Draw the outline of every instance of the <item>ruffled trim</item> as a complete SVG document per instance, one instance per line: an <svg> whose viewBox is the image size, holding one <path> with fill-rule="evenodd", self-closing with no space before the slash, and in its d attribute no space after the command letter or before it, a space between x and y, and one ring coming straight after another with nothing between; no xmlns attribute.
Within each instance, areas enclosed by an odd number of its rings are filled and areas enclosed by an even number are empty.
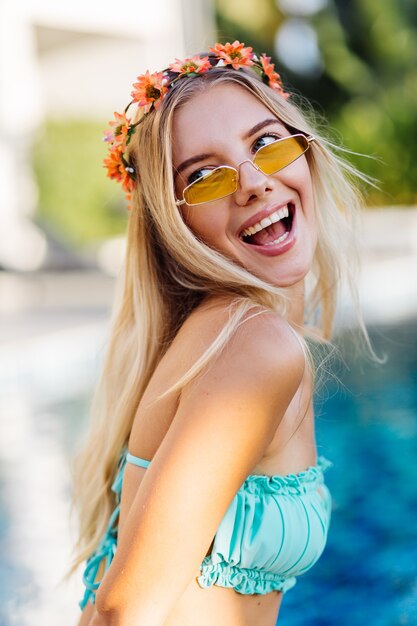
<svg viewBox="0 0 417 626"><path fill-rule="evenodd" d="M95 602L95 594L103 579L97 580L96 577L102 560L105 559L105 567L103 576L109 568L115 554L117 548L118 526L118 521L120 510L120 498L126 460L127 447L123 448L119 459L117 473L112 485L111 489L116 495L116 499L117 505L113 511L108 521L105 534L96 549L86 562L86 565L83 576L83 582L86 589L83 597L79 604L82 611L90 599L93 605Z"/></svg>
<svg viewBox="0 0 417 626"><path fill-rule="evenodd" d="M106 571L108 570L113 559L117 548L117 529L116 522L119 512L119 506L114 511L110 519L106 533L95 551L87 561L82 580L86 588L83 599L78 603L82 611L90 599L93 605L95 602L95 593L99 587ZM103 559L105 559L105 568L101 579L97 580L97 574L100 566Z"/></svg>
<svg viewBox="0 0 417 626"><path fill-rule="evenodd" d="M210 555L204 559L201 568L203 574L196 579L202 588L206 588L214 584L225 587L233 588L238 592L244 594L264 594L274 590L285 592L296 584L295 577L286 578L272 573L257 569L246 569L231 565L225 562L213 564ZM101 580L96 580L98 570L103 559L106 559L105 572L109 568L114 556L117 546L118 520L120 509L120 497L126 461L127 447L124 447L120 456L117 474L111 488L116 495L117 505L109 519L105 535L95 551L87 561L83 577L83 581L86 588L83 599L78 603L82 611L89 600L94 604L96 591L101 584ZM239 490L243 490L254 493L302 494L316 489L323 481L323 473L333 464L321 455L316 464L297 474L277 475L272 476L252 474L247 477Z"/></svg>
<svg viewBox="0 0 417 626"><path fill-rule="evenodd" d="M298 495L313 491L324 481L324 472L334 464L323 456L319 456L317 460L317 465L308 467L305 471L295 474L280 475L250 474L246 479L239 489L253 493L263 492L270 493L277 493L291 495ZM126 463L127 447L124 447L121 454L117 474L112 486L112 490L118 497L118 502L120 502L120 496Z"/></svg>
<svg viewBox="0 0 417 626"><path fill-rule="evenodd" d="M118 521L120 510L120 504L118 504L111 515L108 522L105 534L96 549L86 562L86 566L83 575L82 579L86 589L83 597L79 604L82 611L90 599L93 605L95 602L95 594L101 583L102 579L109 568L116 552L117 547L118 529ZM105 559L105 568L101 579L97 580L97 574L100 566L103 559Z"/></svg>
<svg viewBox="0 0 417 626"><path fill-rule="evenodd" d="M273 573L258 569L247 569L232 565L223 561L214 565L210 556L206 556L203 561L201 567L202 574L196 579L201 588L207 588L213 585L229 588L234 588L238 593L245 594L264 594L274 591L281 591L284 593L293 587L296 583L296 577L291 577L287 578Z"/></svg>
<svg viewBox="0 0 417 626"><path fill-rule="evenodd" d="M309 492L315 490L319 485L323 483L323 475L326 470L333 465L329 460L322 456L317 459L317 465L311 466L305 470L297 474L277 475L270 476L262 474L252 474L247 477L240 489L253 493L261 492L287 494L288 495L297 495Z"/></svg>

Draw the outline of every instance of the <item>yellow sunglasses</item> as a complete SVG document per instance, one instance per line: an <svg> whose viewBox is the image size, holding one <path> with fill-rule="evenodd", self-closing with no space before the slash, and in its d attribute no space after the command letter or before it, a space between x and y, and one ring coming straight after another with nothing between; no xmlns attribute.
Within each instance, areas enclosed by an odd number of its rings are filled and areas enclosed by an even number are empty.
<svg viewBox="0 0 417 626"><path fill-rule="evenodd" d="M239 173L237 168L225 165L215 168L191 183L182 191L183 199L175 201L178 206L185 204L192 206L209 202L223 198L236 192L238 188ZM249 161L258 170L267 175L272 175L292 163L306 152L315 138L299 133L272 142L258 149L252 159L247 159L237 166Z"/></svg>

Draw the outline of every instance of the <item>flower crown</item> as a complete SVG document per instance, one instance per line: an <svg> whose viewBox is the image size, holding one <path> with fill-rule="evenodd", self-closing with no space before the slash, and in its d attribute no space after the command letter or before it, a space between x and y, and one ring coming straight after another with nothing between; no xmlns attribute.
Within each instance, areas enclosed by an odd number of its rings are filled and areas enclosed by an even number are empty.
<svg viewBox="0 0 417 626"><path fill-rule="evenodd" d="M275 70L270 58L263 53L259 57L252 51L252 47L248 47L236 40L233 44L228 43L224 45L217 43L208 51L212 54L205 56L198 55L182 60L177 59L167 69L161 72L151 73L147 71L142 75L138 76L131 92L132 100L126 107L123 113L114 112L114 120L109 122L110 128L105 131L103 140L109 144L108 156L104 160L104 166L107 170L107 176L121 183L129 203L135 183L137 173L125 156L126 150L137 125L141 123L149 113L158 108L169 90L180 80L197 77L214 68L231 66L235 70L252 66L260 75L263 82L286 99L291 95L284 91L280 75ZM134 103L138 105L139 120L133 124L131 118L126 117L128 110Z"/></svg>

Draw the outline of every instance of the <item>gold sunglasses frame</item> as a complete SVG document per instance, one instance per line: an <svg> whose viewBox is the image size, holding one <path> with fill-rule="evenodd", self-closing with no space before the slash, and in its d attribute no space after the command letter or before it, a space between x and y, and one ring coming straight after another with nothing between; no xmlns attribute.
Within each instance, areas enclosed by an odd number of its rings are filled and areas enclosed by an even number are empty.
<svg viewBox="0 0 417 626"><path fill-rule="evenodd" d="M181 207L184 203L188 206L196 206L218 200L233 194L237 191L239 180L239 169L242 164L248 162L252 164L255 168L266 176L270 176L275 174L279 171L290 165L306 153L309 148L311 143L317 139L312 135L307 135L299 132L287 137L283 137L260 148L254 154L252 159L246 159L240 163L236 168L228 165L222 165L215 168L205 175L186 186L182 192L183 198L182 200L175 199L176 205ZM184 197L186 191L192 186L210 176L219 169L229 169L236 172L236 188L232 191L222 196L220 196L214 199L196 203L188 204ZM270 146L295 137L301 137L308 141L304 151L288 163L271 173L267 174L255 163L255 159L259 152Z"/></svg>

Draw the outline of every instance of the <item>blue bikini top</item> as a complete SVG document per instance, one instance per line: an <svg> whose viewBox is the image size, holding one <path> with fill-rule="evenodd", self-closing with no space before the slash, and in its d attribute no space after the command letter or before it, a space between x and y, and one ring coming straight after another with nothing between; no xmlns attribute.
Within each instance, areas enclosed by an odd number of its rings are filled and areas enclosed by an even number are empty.
<svg viewBox="0 0 417 626"><path fill-rule="evenodd" d="M211 553L204 558L200 568L202 574L196 579L201 588L207 588L214 585L235 589L240 594L264 594L275 590L285 592L296 584L296 577L311 568L323 552L326 543L331 514L331 495L324 482L324 471L332 464L321 455L316 464L297 474L273 475L252 474L247 477L232 500L216 532ZM117 525L120 508L121 489L126 462L145 468L149 467L150 461L131 455L125 447L121 455L117 474L112 487L117 499L117 505L109 520L106 532L97 548L87 561L83 577L86 592L79 605L82 610L89 600L95 603L95 593L102 581L96 579L101 562L105 559L105 573L110 566L117 547Z"/></svg>

